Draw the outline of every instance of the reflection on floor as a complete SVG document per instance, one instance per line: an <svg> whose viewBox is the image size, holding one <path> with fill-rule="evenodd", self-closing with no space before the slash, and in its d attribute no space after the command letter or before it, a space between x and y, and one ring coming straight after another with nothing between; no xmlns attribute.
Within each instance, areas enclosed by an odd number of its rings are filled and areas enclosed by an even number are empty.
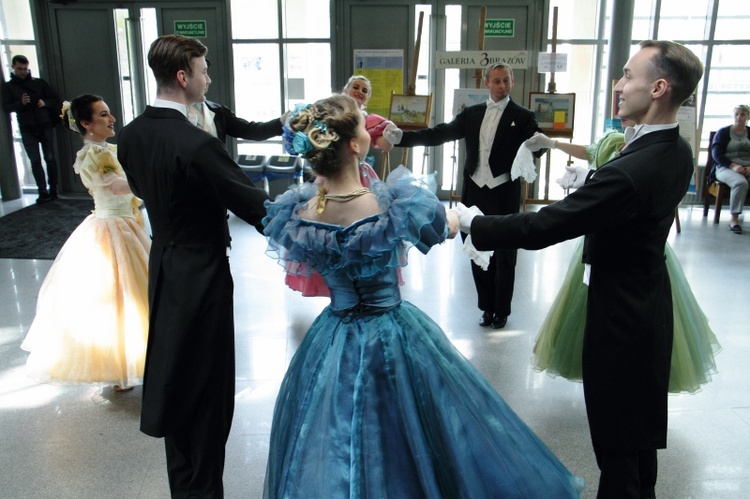
<svg viewBox="0 0 750 499"><path fill-rule="evenodd" d="M34 316L35 299L52 261L32 260L0 260L0 470L0 496L11 498L168 498L163 442L138 432L141 388L121 394L102 387L36 385L24 375L25 352L18 348ZM718 375L698 394L670 396L669 448L659 453L660 472L656 495L665 498L747 498L750 482L750 335L746 322L750 282L750 230L742 235L731 234L725 222L715 225L701 217L701 208L681 208L682 233L671 232L670 242L723 348L717 357ZM582 497L595 498L598 474L590 442L581 385L532 371L529 360L536 332L564 276L575 242L566 242L541 251L519 251L514 309L505 329L496 331L479 327L474 286L458 241L450 241L424 256L413 250L404 277L403 297L426 311L440 324L460 351L471 360L523 419L533 428L570 470L586 479L588 485ZM234 244L231 260L235 282L237 365L236 411L226 459L225 484L227 498L261 496L273 404L286 366L312 320L327 305L324 298L303 298L284 287L281 267L264 255L265 239L234 216L230 220ZM0 216L34 201L26 195L23 200L1 203Z"/></svg>

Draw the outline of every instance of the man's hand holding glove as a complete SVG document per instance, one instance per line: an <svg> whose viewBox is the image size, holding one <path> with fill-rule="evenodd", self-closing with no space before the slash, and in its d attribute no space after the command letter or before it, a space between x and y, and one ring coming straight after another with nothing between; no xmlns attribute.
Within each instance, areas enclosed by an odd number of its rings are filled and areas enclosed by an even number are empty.
<svg viewBox="0 0 750 499"><path fill-rule="evenodd" d="M401 140L404 132L393 123L390 121L383 131L383 137L394 146L399 144Z"/></svg>
<svg viewBox="0 0 750 499"><path fill-rule="evenodd" d="M478 215L484 215L479 208L475 206L467 207L460 202L459 202L453 210L458 214L460 230L466 234L470 234L471 223L474 217Z"/></svg>
<svg viewBox="0 0 750 499"><path fill-rule="evenodd" d="M525 141L524 144L531 152L536 152L542 149L554 149L556 145L557 140L549 138L544 133L537 132L530 138Z"/></svg>
<svg viewBox="0 0 750 499"><path fill-rule="evenodd" d="M555 181L564 189L568 189L572 188L577 189L584 185L586 179L589 171L588 168L579 166L565 166L566 172L563 176Z"/></svg>
<svg viewBox="0 0 750 499"><path fill-rule="evenodd" d="M475 248L472 242L471 235L468 235L465 240L462 249L465 254L471 258L473 262L487 272L490 263L490 259L494 251L480 251ZM470 234L472 220L478 215L483 215L480 209L475 206L467 207L459 202L456 207L450 210L458 215L460 230L465 233Z"/></svg>

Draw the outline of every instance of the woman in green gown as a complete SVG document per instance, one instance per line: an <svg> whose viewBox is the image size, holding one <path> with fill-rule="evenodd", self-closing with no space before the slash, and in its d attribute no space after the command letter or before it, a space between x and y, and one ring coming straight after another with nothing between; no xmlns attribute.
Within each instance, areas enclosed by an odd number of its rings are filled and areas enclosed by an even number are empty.
<svg viewBox="0 0 750 499"><path fill-rule="evenodd" d="M588 286L584 283L583 242L581 237L573 253L568 271L536 338L532 362L535 370L575 381L582 381L582 358L583 340L586 318ZM714 356L720 350L720 346L690 287L674 251L667 242L665 246L665 257L671 283L674 320L674 333L669 388L670 393L695 392L704 384L711 380L711 375L716 372ZM597 143L586 146L557 141L539 133L526 142L531 151L540 148L558 149L574 157L587 160L592 169L603 167L625 144L625 134L614 130L607 133Z"/></svg>

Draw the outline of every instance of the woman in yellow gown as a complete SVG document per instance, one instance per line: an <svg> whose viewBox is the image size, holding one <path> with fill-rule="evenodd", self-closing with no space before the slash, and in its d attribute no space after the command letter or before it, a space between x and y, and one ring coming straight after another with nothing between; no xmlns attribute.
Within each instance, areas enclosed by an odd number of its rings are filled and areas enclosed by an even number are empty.
<svg viewBox="0 0 750 499"><path fill-rule="evenodd" d="M105 141L114 135L114 119L102 97L85 94L64 105L63 116L71 129L84 137L84 146L77 154L74 168L94 200L95 210L75 229L58 254L41 287L38 299L36 316L22 345L30 354L27 361L28 374L37 381L64 384L78 384L91 383L114 386L116 390L126 390L142 382L148 331L148 258L150 242L139 207L142 202L131 193L123 170L117 159L115 146Z"/></svg>

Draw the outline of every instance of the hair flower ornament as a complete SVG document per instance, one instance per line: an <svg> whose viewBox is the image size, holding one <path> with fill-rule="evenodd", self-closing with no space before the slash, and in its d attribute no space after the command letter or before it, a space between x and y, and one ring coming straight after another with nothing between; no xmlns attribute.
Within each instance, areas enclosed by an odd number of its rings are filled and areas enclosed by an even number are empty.
<svg viewBox="0 0 750 499"><path fill-rule="evenodd" d="M297 154L304 155L308 152L313 148L311 143L308 137L302 132L297 132L294 136L292 143L292 147L293 151Z"/></svg>
<svg viewBox="0 0 750 499"><path fill-rule="evenodd" d="M284 141L284 147L287 153L291 155L303 155L310 151L313 147L308 138L304 133L299 131L295 132L290 129L287 124L283 128L282 137Z"/></svg>
<svg viewBox="0 0 750 499"><path fill-rule="evenodd" d="M66 122L69 129L76 133L80 133L77 127L76 122L72 114L71 109L71 103L68 101L63 101L60 117L62 120Z"/></svg>

